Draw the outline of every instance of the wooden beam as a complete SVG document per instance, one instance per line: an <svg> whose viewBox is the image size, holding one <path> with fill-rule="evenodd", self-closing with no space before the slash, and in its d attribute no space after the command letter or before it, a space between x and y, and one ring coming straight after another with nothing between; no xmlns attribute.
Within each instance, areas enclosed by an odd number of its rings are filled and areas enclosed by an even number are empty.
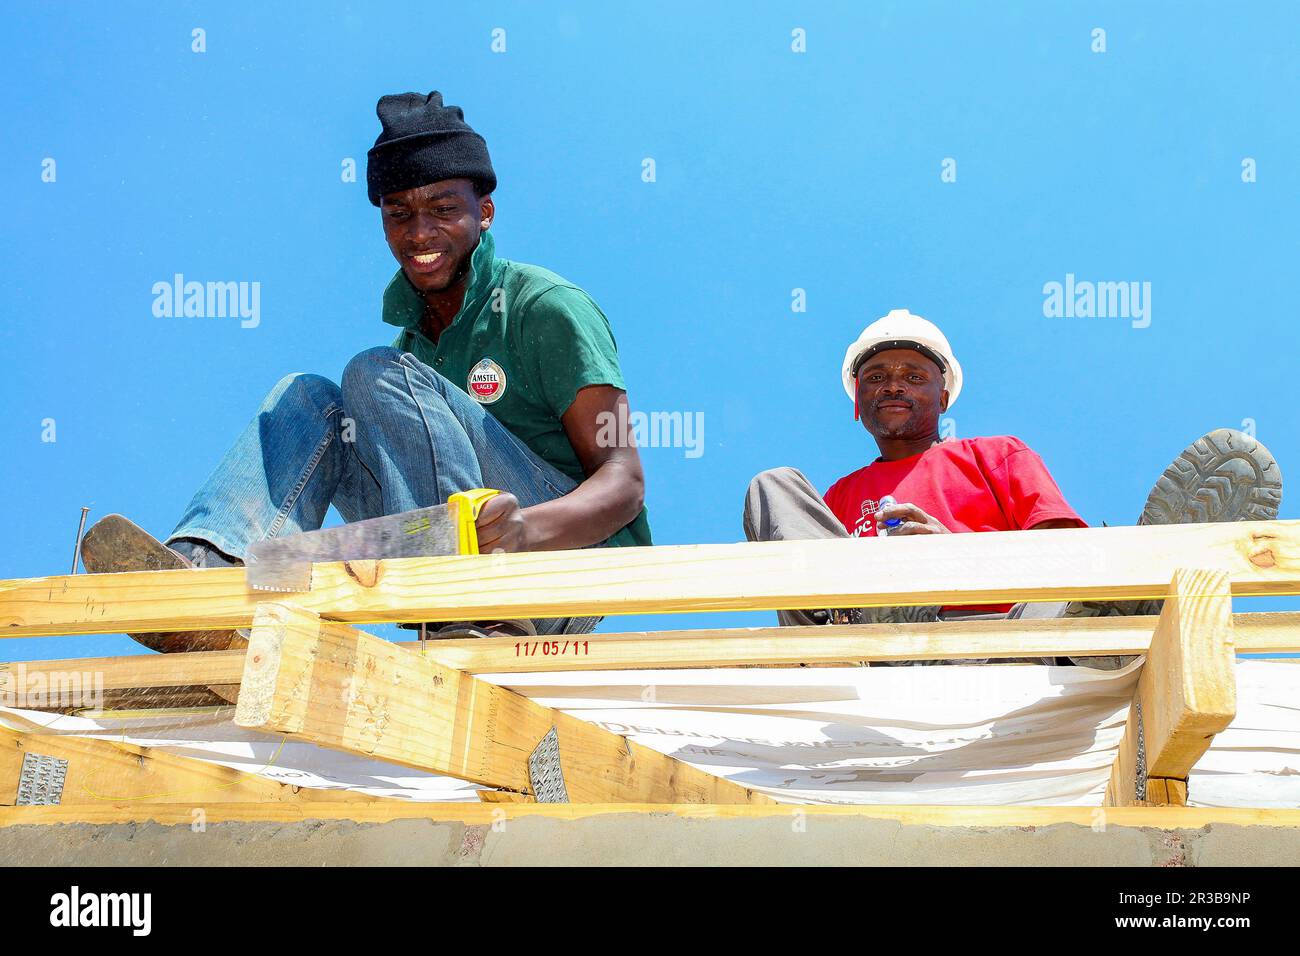
<svg viewBox="0 0 1300 956"><path fill-rule="evenodd" d="M0 663L0 706L23 707L22 699L44 696L76 702L108 691L147 688L187 688L238 683L242 675L245 651L237 650L163 654L148 652L133 655Z"/></svg>
<svg viewBox="0 0 1300 956"><path fill-rule="evenodd" d="M591 635L583 638L583 653L577 654L560 639L560 656L530 647L527 655L511 638L427 642L426 656L445 666L469 673L501 673L849 663L886 660L1139 655L1147 652L1157 616L1062 620L962 621L892 625L850 625L819 627L766 627ZM102 708L135 707L217 706L224 702L199 685L238 685L244 672L245 650L0 663L0 706L66 711L82 708L47 704L44 695L59 695L71 687L99 687L105 696ZM1300 652L1300 612L1253 612L1232 615L1236 650L1245 653ZM400 642L394 646L416 651L419 642Z"/></svg>
<svg viewBox="0 0 1300 956"><path fill-rule="evenodd" d="M62 805L117 804L143 802L185 803L187 813L209 801L226 804L247 801L263 804L298 804L320 799L340 803L372 803L377 799L344 791L300 788L222 766L109 739L21 732L0 727L0 806L16 806L20 776L25 755L50 757L68 761L60 801Z"/></svg>
<svg viewBox="0 0 1300 956"><path fill-rule="evenodd" d="M1106 806L1127 806L1144 802L1155 805L1185 805L1188 777L1195 762L1208 750L1214 735L1228 727L1236 713L1235 655L1229 581L1223 571L1177 570L1173 579L1143 667L1107 790Z"/></svg>
<svg viewBox="0 0 1300 956"><path fill-rule="evenodd" d="M237 725L290 736L316 744L522 794L538 795L530 777L530 758L553 729L558 739L558 758L568 799L577 802L770 803L770 798L642 746L606 730L420 656L344 624L323 621L310 612L285 604L264 604L255 616L235 718Z"/></svg>
<svg viewBox="0 0 1300 956"><path fill-rule="evenodd" d="M231 705L230 699L217 695L208 687L198 685L105 690L101 703L92 707L72 706L51 706L30 708L50 712L93 717L97 714L110 713L118 715L128 711L196 710L204 708L227 707Z"/></svg>
<svg viewBox="0 0 1300 956"><path fill-rule="evenodd" d="M510 791L480 790L477 793L481 803L536 803L536 798L530 795L521 794Z"/></svg>
<svg viewBox="0 0 1300 956"><path fill-rule="evenodd" d="M823 607L985 603L1021 601L1161 597L1173 571L1193 558L1198 565L1226 572L1236 595L1300 594L1300 520L923 536L625 548L408 559L366 563L365 574L345 562L315 565L312 591L293 597L296 604L330 619L361 623ZM242 568L67 576L0 581L0 637L248 627L263 593L248 589Z"/></svg>
<svg viewBox="0 0 1300 956"><path fill-rule="evenodd" d="M1151 642L1157 616L1001 621L952 621L929 623L757 628L593 635L574 640L561 637L550 647L541 647L541 637L525 643L513 637L427 642L426 653L445 665L470 673L527 673L561 671L700 668L753 665L844 664L879 661L987 658L1127 656L1144 654ZM1256 612L1233 615L1237 651L1253 653L1300 652L1300 612ZM398 646L417 648L419 642L405 642Z"/></svg>
<svg viewBox="0 0 1300 956"><path fill-rule="evenodd" d="M1186 807L974 806L874 805L763 805L563 804L499 802L420 803L391 800L344 805L321 801L303 805L243 803L204 804L208 824L233 821L287 823L308 820L342 820L368 824L410 819L481 825L532 817L564 821L616 814L668 814L691 819L739 819L790 818L797 813L812 820L838 817L891 820L902 824L942 827L1020 827L1028 829L1064 824L1085 827L1132 827L1193 830L1212 824L1300 828L1300 809ZM155 822L164 825L191 825L191 807L185 804L94 805L0 808L0 827L85 823L102 825Z"/></svg>

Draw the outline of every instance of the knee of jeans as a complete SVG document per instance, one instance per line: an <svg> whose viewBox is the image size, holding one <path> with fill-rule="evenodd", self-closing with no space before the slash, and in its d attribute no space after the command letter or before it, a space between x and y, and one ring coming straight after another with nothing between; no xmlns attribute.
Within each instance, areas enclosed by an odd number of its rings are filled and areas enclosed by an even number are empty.
<svg viewBox="0 0 1300 956"><path fill-rule="evenodd" d="M282 378L267 396L264 406L269 408L287 399L301 401L313 406L323 411L340 400L340 387L324 376L308 373L292 373Z"/></svg>
<svg viewBox="0 0 1300 956"><path fill-rule="evenodd" d="M403 352L393 347L382 346L365 350L356 355L347 363L342 376L342 390L345 395L371 395L378 382L401 371L399 361Z"/></svg>

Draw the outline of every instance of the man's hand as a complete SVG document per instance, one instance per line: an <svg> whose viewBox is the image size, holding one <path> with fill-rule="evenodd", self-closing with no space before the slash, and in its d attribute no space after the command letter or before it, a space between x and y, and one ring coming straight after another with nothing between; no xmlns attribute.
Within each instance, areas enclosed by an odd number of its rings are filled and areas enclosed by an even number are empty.
<svg viewBox="0 0 1300 956"><path fill-rule="evenodd" d="M876 512L877 528L882 528L886 520L901 519L903 524L886 529L889 537L908 535L935 534L949 534L949 530L934 518L913 504L907 503L899 503L888 505Z"/></svg>
<svg viewBox="0 0 1300 956"><path fill-rule="evenodd" d="M476 527L480 553L487 554L500 551L517 552L529 550L528 525L524 511L513 494L503 492L489 499L483 506L476 520Z"/></svg>
<svg viewBox="0 0 1300 956"><path fill-rule="evenodd" d="M600 543L636 518L642 506L644 481L624 391L605 384L583 387L560 420L586 477L576 488L556 498L535 504L519 512L516 500L504 494L488 502L477 523L481 535L491 540L491 546L481 543L481 550L530 551L577 549ZM621 433L610 437L607 426L609 421L620 423ZM497 518L518 526L512 530L496 530ZM508 505L498 499L508 499L517 512L507 515Z"/></svg>

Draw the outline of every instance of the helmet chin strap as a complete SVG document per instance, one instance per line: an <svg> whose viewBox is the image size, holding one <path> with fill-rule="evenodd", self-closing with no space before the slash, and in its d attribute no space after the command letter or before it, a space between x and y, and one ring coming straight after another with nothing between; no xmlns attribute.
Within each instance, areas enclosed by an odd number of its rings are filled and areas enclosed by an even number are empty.
<svg viewBox="0 0 1300 956"><path fill-rule="evenodd" d="M854 381L854 417L855 421L860 421L859 397L858 399L859 391L857 378L855 374Z"/></svg>

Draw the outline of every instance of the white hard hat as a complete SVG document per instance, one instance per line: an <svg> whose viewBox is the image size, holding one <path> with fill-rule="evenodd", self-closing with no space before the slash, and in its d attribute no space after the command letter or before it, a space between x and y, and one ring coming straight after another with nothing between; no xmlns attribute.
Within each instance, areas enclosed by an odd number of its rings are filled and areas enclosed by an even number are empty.
<svg viewBox="0 0 1300 956"><path fill-rule="evenodd" d="M955 403L962 386L962 371L944 334L932 323L903 309L895 309L866 327L854 343L850 345L846 353L842 371L843 385L848 396L856 402L855 375L856 367L866 354L890 348L916 348L937 363L943 371L944 385L949 395L949 408Z"/></svg>

